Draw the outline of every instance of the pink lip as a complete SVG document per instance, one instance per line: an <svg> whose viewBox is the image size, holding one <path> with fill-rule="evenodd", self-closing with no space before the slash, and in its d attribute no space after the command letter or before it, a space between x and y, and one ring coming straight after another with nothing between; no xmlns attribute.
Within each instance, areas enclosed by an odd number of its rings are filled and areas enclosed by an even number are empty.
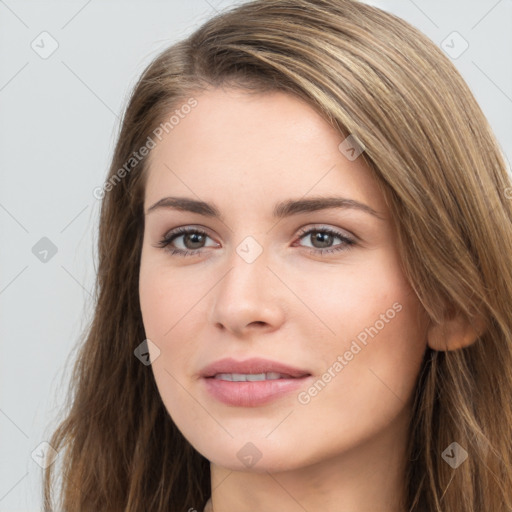
<svg viewBox="0 0 512 512"><path fill-rule="evenodd" d="M265 404L285 394L298 389L303 386L305 381L310 379L311 375L307 370L303 370L274 361L258 358L253 358L243 361L237 361L231 358L227 358L214 362L203 369L200 374L208 392L216 399L226 404L241 407L254 407ZM274 372L288 375L291 377L264 381L239 382L227 381L213 378L215 374L226 373L247 373L256 374Z"/></svg>

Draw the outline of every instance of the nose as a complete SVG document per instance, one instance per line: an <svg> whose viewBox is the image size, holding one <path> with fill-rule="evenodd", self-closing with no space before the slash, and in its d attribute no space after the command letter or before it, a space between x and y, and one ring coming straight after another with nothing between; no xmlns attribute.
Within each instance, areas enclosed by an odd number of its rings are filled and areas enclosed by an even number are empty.
<svg viewBox="0 0 512 512"><path fill-rule="evenodd" d="M265 250L256 260L250 263L246 261L235 252L229 263L229 269L212 291L212 304L210 316L210 320L218 329L225 330L239 337L250 336L255 333L268 332L278 329L284 321L285 313L284 314L285 287L268 266Z"/></svg>

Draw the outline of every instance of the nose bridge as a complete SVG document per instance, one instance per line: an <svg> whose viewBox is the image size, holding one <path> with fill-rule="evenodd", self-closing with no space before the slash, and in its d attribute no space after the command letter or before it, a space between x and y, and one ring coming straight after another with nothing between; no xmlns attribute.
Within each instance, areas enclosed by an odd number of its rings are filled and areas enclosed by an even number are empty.
<svg viewBox="0 0 512 512"><path fill-rule="evenodd" d="M271 273L267 266L269 262L269 251L252 237L246 237L239 245L234 248L230 256L228 264L230 270L220 285L223 294L239 301L245 301L264 296L264 289Z"/></svg>
<svg viewBox="0 0 512 512"><path fill-rule="evenodd" d="M255 322L275 325L280 320L280 307L275 297L275 277L268 267L270 253L264 246L253 237L247 237L234 248L226 265L230 268L216 288L212 310L213 322L231 330L241 330L246 326Z"/></svg>

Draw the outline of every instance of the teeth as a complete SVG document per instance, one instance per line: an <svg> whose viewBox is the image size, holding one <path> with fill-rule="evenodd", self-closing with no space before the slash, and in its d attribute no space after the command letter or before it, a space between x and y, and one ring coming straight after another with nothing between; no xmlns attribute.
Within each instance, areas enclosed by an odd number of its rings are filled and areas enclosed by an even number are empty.
<svg viewBox="0 0 512 512"><path fill-rule="evenodd" d="M251 374L223 373L215 375L213 378L228 381L240 382L247 381L255 381L274 380L282 378L292 378L289 376L284 374L280 374L275 372L267 372L269 373Z"/></svg>

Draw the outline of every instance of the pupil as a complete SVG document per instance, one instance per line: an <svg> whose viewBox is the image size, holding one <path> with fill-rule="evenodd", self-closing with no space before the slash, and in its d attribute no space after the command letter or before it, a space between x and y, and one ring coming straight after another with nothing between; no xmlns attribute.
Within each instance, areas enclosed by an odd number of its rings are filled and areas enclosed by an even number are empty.
<svg viewBox="0 0 512 512"><path fill-rule="evenodd" d="M185 240L193 238L199 238L199 240L193 240L192 243L193 244L195 243L201 245L203 236L202 234L196 233L191 233L193 234L188 234L185 236ZM198 247L192 247L194 249Z"/></svg>
<svg viewBox="0 0 512 512"><path fill-rule="evenodd" d="M315 232L313 236L314 242L320 242L320 244L326 244L320 248L322 248L329 245L329 242L331 242L332 235L325 233L319 232ZM316 243L312 244L315 245L315 244Z"/></svg>

